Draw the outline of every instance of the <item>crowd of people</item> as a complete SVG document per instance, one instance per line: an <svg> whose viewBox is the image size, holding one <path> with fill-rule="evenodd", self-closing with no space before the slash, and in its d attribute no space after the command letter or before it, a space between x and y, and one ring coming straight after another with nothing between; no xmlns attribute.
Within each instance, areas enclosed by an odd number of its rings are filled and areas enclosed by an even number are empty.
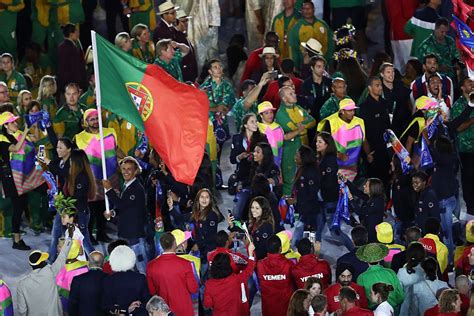
<svg viewBox="0 0 474 316"><path fill-rule="evenodd" d="M11 209L12 249L29 252L28 262L32 270L18 281L14 300L6 283L0 279L0 315L225 315L249 315L256 296L260 292L262 315L404 315L474 315L471 279L474 263L474 79L468 76L450 26L446 0L404 0L402 14L394 1L383 1L384 14L391 36L391 46L368 61L366 1L331 0L322 8L323 1L297 0L269 1L246 0L247 35L233 35L223 60L217 50L220 11L218 1L161 1L156 10L153 1L105 1L108 38L122 53L162 68L173 78L203 91L209 99L209 121L205 151L193 185L178 182L139 128L112 112L96 107L94 67L88 32L94 27L90 1L31 2L33 31L28 45L19 45L14 35L23 0L0 2L0 127L0 200L4 218ZM51 231L49 251L32 250L22 238L22 221L37 234ZM223 189L235 198L232 210L224 211L218 201ZM235 168L227 181L223 178L220 162L227 158ZM348 250L339 258L326 251L330 245ZM120 17L124 31L116 34L116 18ZM106 254L96 250L98 243L107 244ZM230 142L230 156L221 155ZM117 238L111 238L110 227L116 228Z"/></svg>

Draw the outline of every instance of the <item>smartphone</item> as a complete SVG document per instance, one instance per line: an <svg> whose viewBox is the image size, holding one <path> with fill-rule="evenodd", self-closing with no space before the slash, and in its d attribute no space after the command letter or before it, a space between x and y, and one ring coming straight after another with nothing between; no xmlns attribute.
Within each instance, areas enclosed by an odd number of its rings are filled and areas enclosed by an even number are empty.
<svg viewBox="0 0 474 316"><path fill-rule="evenodd" d="M276 70L270 72L270 77L272 80L276 80L278 77L278 71Z"/></svg>
<svg viewBox="0 0 474 316"><path fill-rule="evenodd" d="M229 210L228 208L227 213L228 211L228 216L231 217L233 216L233 214L230 208Z"/></svg>
<svg viewBox="0 0 474 316"><path fill-rule="evenodd" d="M39 145L38 157L41 159L44 159L45 157L45 145Z"/></svg>

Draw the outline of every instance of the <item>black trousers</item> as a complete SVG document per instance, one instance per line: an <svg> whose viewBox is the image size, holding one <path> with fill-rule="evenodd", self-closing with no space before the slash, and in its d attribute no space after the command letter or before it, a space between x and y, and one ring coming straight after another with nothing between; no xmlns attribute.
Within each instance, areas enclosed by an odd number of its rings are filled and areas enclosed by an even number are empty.
<svg viewBox="0 0 474 316"><path fill-rule="evenodd" d="M474 157L474 153L459 153L462 166L461 169L461 180L463 196L467 209L467 213L474 216Z"/></svg>
<svg viewBox="0 0 474 316"><path fill-rule="evenodd" d="M91 214L90 220L89 223L89 234L92 235L94 224L95 223L96 224L97 232L97 238L99 238L105 234L106 222L106 220L103 214L105 210L105 200L100 200L102 201L93 201L88 203Z"/></svg>

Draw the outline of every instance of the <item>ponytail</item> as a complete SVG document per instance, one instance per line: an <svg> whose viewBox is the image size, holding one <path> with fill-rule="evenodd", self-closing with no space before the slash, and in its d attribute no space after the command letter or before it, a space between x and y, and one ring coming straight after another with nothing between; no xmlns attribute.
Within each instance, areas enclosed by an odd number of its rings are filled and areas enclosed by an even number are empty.
<svg viewBox="0 0 474 316"><path fill-rule="evenodd" d="M390 292L394 290L394 288L391 284L383 283L379 282L372 285L372 291L376 294L380 294L381 300L382 302L387 301Z"/></svg>

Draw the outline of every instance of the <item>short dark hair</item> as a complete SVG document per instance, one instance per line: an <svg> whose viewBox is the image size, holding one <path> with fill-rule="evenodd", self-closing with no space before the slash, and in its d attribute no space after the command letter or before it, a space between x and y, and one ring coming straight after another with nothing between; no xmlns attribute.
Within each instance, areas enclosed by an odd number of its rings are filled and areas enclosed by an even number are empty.
<svg viewBox="0 0 474 316"><path fill-rule="evenodd" d="M319 294L318 293L311 301L311 305L315 313L320 313L324 311L324 310L327 306L327 299L325 295Z"/></svg>
<svg viewBox="0 0 474 316"><path fill-rule="evenodd" d="M63 28L63 34L65 38L69 37L70 35L76 31L76 26L73 24L71 23L67 23Z"/></svg>
<svg viewBox="0 0 474 316"><path fill-rule="evenodd" d="M425 234L432 234L436 235L440 233L441 227L440 222L437 218L433 217L428 217L425 222L424 229Z"/></svg>
<svg viewBox="0 0 474 316"><path fill-rule="evenodd" d="M275 254L281 253L280 252L281 246L281 241L279 237L275 235L272 235L267 241L267 249L268 253Z"/></svg>
<svg viewBox="0 0 474 316"><path fill-rule="evenodd" d="M279 39L279 37L277 33L273 31L270 31L266 33L264 39L265 42L271 41L273 39Z"/></svg>
<svg viewBox="0 0 474 316"><path fill-rule="evenodd" d="M381 78L378 76L372 76L368 78L367 82L367 86L373 86L371 85L375 82L373 81L381 81Z"/></svg>
<svg viewBox="0 0 474 316"><path fill-rule="evenodd" d="M112 252L116 247L121 245L128 246L128 241L124 239L119 239L112 241L107 247L107 253L109 254L113 253Z"/></svg>
<svg viewBox="0 0 474 316"><path fill-rule="evenodd" d="M228 242L229 238L229 236L226 231L222 230L218 232L216 238L216 246L219 247L225 247L227 242Z"/></svg>
<svg viewBox="0 0 474 316"><path fill-rule="evenodd" d="M443 25L447 27L449 27L449 23L448 19L445 18L445 17L441 17L437 19L435 23L435 29L437 29L441 26Z"/></svg>
<svg viewBox="0 0 474 316"><path fill-rule="evenodd" d="M438 56L433 53L429 53L424 56L423 57L423 64L427 64L426 63L428 59L434 59L432 58L436 59L437 63L439 61Z"/></svg>
<svg viewBox="0 0 474 316"><path fill-rule="evenodd" d="M247 90L250 86L258 84L253 80L251 79L247 79L243 81L241 85L241 91L243 91Z"/></svg>
<svg viewBox="0 0 474 316"><path fill-rule="evenodd" d="M280 67L282 72L285 73L293 73L295 65L292 59L287 58L282 61Z"/></svg>
<svg viewBox="0 0 474 316"><path fill-rule="evenodd" d="M354 289L353 289L349 287L343 287L340 289L339 296L339 301L342 301L343 299L347 299L347 301L354 303L357 299L357 294Z"/></svg>
<svg viewBox="0 0 474 316"><path fill-rule="evenodd" d="M230 262L230 258L228 254L224 253L218 253L214 258L210 267L210 274L213 279L222 279L227 277L232 274L233 271Z"/></svg>
<svg viewBox="0 0 474 316"><path fill-rule="evenodd" d="M441 79L437 74L433 74L429 76L426 81L427 81L428 84L432 83L431 82L431 80L436 79L436 78L441 80Z"/></svg>
<svg viewBox="0 0 474 316"><path fill-rule="evenodd" d="M314 67L315 65L318 61L322 61L326 67L327 63L327 62L325 58L321 55L315 55L310 58L310 62L309 63L310 67Z"/></svg>
<svg viewBox="0 0 474 316"><path fill-rule="evenodd" d="M297 242L297 247L298 251L302 256L305 255L311 254L312 250L312 246L311 241L307 238L303 238Z"/></svg>
<svg viewBox="0 0 474 316"><path fill-rule="evenodd" d="M418 178L425 182L427 182L429 177L428 176L425 172L420 170L421 171L418 171L413 174L412 175L411 179L415 178Z"/></svg>
<svg viewBox="0 0 474 316"><path fill-rule="evenodd" d="M310 0L304 0L303 3L304 4L310 4L314 10L315 8L314 3Z"/></svg>
<svg viewBox="0 0 474 316"><path fill-rule="evenodd" d="M385 191L383 181L378 178L370 178L366 180L369 182L369 195L371 198L376 197L381 198L385 198Z"/></svg>
<svg viewBox="0 0 474 316"><path fill-rule="evenodd" d="M291 78L287 76L283 75L284 76L280 76L277 80L279 89L280 88L282 88L284 83L289 80L291 80Z"/></svg>
<svg viewBox="0 0 474 316"><path fill-rule="evenodd" d="M163 250L167 250L171 249L176 242L175 237L169 232L165 232L160 238L160 244L163 249Z"/></svg>
<svg viewBox="0 0 474 316"><path fill-rule="evenodd" d="M356 247L359 247L367 244L368 242L368 233L367 229L363 226L362 225L358 225L351 230L351 237L353 242Z"/></svg>
<svg viewBox="0 0 474 316"><path fill-rule="evenodd" d="M421 230L419 227L415 226L411 226L405 230L406 242L409 243L417 241L421 238Z"/></svg>

